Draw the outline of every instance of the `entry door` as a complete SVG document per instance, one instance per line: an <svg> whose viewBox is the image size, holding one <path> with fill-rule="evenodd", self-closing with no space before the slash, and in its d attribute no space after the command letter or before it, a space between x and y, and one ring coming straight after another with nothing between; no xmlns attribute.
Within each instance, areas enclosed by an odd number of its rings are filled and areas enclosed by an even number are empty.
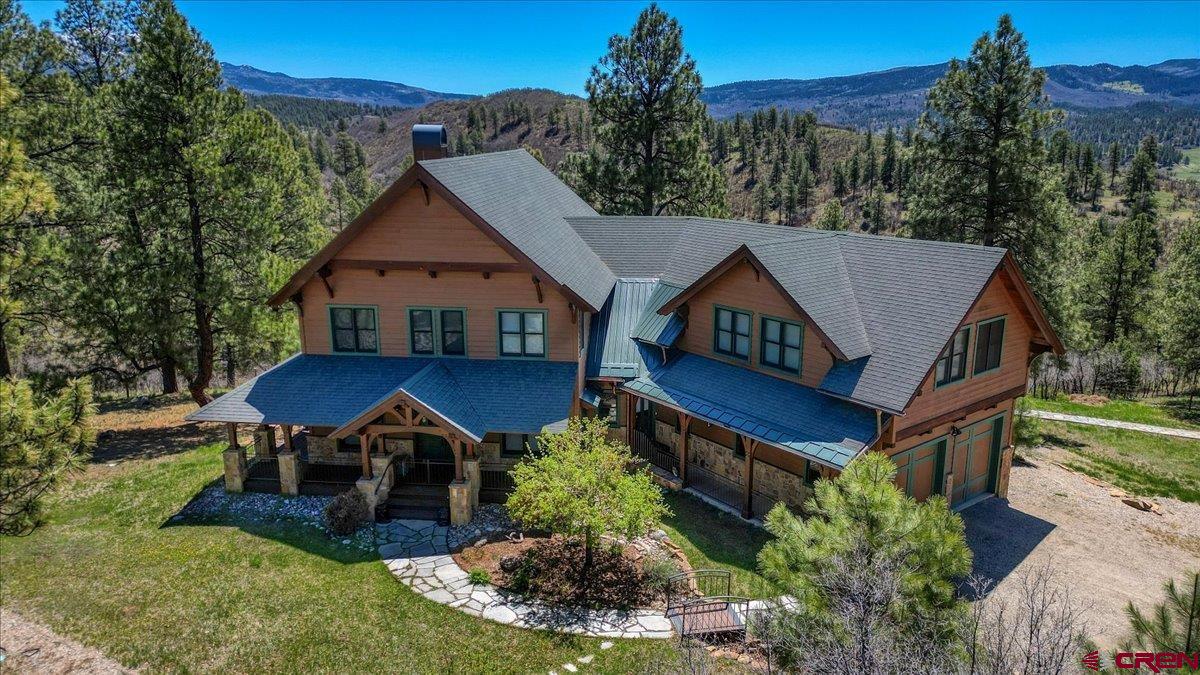
<svg viewBox="0 0 1200 675"><path fill-rule="evenodd" d="M447 440L442 436L430 434L416 433L414 437L414 458L423 460L446 461L454 461L454 455Z"/></svg>
<svg viewBox="0 0 1200 675"><path fill-rule="evenodd" d="M944 466L947 438L941 438L892 456L892 461L897 465L896 486L918 501L923 501L933 494L941 494L941 477L944 473Z"/></svg>
<svg viewBox="0 0 1200 675"><path fill-rule="evenodd" d="M956 453L955 472L954 503L959 504L985 493L994 491L998 472L1000 452L1003 440L1004 414L994 418L980 422L962 431L958 439Z"/></svg>

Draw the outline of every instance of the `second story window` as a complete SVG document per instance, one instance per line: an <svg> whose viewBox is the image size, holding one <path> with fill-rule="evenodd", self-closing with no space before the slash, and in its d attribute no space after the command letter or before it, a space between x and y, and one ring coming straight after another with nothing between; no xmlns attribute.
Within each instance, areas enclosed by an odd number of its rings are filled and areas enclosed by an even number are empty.
<svg viewBox="0 0 1200 675"><path fill-rule="evenodd" d="M1003 317L979 323L975 349L974 374L978 374L994 370L1000 366L1005 321Z"/></svg>
<svg viewBox="0 0 1200 675"><path fill-rule="evenodd" d="M372 354L378 353L378 342L376 309L372 307L333 306L329 307L332 338L332 352L337 353L349 353Z"/></svg>
<svg viewBox="0 0 1200 675"><path fill-rule="evenodd" d="M431 355L462 356L466 354L465 335L465 311L460 309L416 308L409 310L410 334L410 350L413 355Z"/></svg>
<svg viewBox="0 0 1200 675"><path fill-rule="evenodd" d="M546 357L545 313L541 311L502 310L498 313L499 331L499 354L505 357Z"/></svg>
<svg viewBox="0 0 1200 675"><path fill-rule="evenodd" d="M964 379L966 375L966 364L970 327L964 327L956 333L937 361L935 372L935 386L941 386Z"/></svg>
<svg viewBox="0 0 1200 675"><path fill-rule="evenodd" d="M801 355L802 327L798 324L786 322L771 318L764 317L761 322L760 361L762 365L796 374L800 373Z"/></svg>
<svg viewBox="0 0 1200 675"><path fill-rule="evenodd" d="M748 313L717 307L715 313L714 348L715 353L742 359L748 359L750 351L751 317Z"/></svg>

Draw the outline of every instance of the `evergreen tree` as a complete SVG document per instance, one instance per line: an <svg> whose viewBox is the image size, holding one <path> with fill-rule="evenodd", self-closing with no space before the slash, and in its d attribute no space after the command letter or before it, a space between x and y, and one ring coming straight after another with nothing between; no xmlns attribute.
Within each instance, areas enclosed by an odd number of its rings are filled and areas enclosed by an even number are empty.
<svg viewBox="0 0 1200 675"><path fill-rule="evenodd" d="M1101 344L1109 344L1119 339L1140 337L1143 329L1145 313L1149 306L1152 276L1156 254L1154 244L1156 240L1154 223L1146 214L1129 216L1118 221L1110 234L1105 237L1103 221L1097 224L1098 233L1092 237L1096 244L1091 257L1091 269L1082 302L1085 317L1093 327L1094 334Z"/></svg>
<svg viewBox="0 0 1200 675"><path fill-rule="evenodd" d="M883 151L882 162L880 170L880 178L886 190L891 191L895 190L896 185L897 143L895 131L893 127L889 126L885 133L883 144Z"/></svg>
<svg viewBox="0 0 1200 675"><path fill-rule="evenodd" d="M1164 585L1165 600L1155 606L1148 615L1143 613L1131 602L1127 603L1126 612L1129 619L1133 642L1138 647L1147 651L1180 653L1192 655L1200 648L1200 571L1192 571L1185 576L1182 584L1176 585L1174 578Z"/></svg>
<svg viewBox="0 0 1200 675"><path fill-rule="evenodd" d="M1111 144L1108 151L1108 157L1109 189L1115 188L1115 183L1118 171L1120 165L1121 153L1119 142L1114 140Z"/></svg>
<svg viewBox="0 0 1200 675"><path fill-rule="evenodd" d="M1032 68L1024 38L1014 29L1010 16L1001 16L995 34L980 37L966 62L952 61L946 74L930 89L914 143L916 183L908 193L909 221L912 237L1007 247L1012 253L1055 322L1063 315L1056 279L1057 245L1068 212L1062 191L1046 161L1042 134L1059 119L1056 111L1050 110L1043 89L1046 73Z"/></svg>
<svg viewBox="0 0 1200 675"><path fill-rule="evenodd" d="M823 205L821 212L815 224L818 229L837 231L845 231L848 227L848 221L844 212L842 205L838 199L831 199Z"/></svg>
<svg viewBox="0 0 1200 675"><path fill-rule="evenodd" d="M885 203L883 194L881 189L877 187L871 190L863 204L863 217L868 229L871 234L879 234L886 229L887 216Z"/></svg>
<svg viewBox="0 0 1200 675"><path fill-rule="evenodd" d="M1200 219L1194 218L1183 225L1176 235L1162 278L1163 298L1161 313L1161 332L1164 356L1181 374L1194 376L1200 372Z"/></svg>
<svg viewBox="0 0 1200 675"><path fill-rule="evenodd" d="M833 192L836 197L840 198L845 197L848 193L848 183L845 170L844 165L840 163L835 166L833 176Z"/></svg>
<svg viewBox="0 0 1200 675"><path fill-rule="evenodd" d="M1126 178L1125 193L1125 202L1133 215L1146 214L1152 218L1156 216L1156 206L1154 200L1155 193L1157 144L1153 136L1148 136L1142 142L1132 161Z"/></svg>
<svg viewBox="0 0 1200 675"><path fill-rule="evenodd" d="M614 35L609 41L609 51L593 69L586 86L592 119L600 121L596 132L598 146L574 160L565 172L583 196L602 212L616 214L656 215L678 213L716 216L726 214L724 178L709 161L700 130L707 113L699 96L703 86L692 57L684 52L680 24L652 3L640 14L629 36Z"/></svg>

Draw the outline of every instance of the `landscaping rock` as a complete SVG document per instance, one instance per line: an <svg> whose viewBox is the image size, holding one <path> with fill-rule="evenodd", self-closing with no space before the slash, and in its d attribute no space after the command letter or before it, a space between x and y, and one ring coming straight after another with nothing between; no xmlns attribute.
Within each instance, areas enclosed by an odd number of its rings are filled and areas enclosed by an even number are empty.
<svg viewBox="0 0 1200 675"><path fill-rule="evenodd" d="M520 567L523 560L522 556L514 555L502 557L499 564L502 570L507 573L515 573Z"/></svg>
<svg viewBox="0 0 1200 675"><path fill-rule="evenodd" d="M650 538L656 541L661 542L665 541L668 537L667 533L661 529L657 529L650 533Z"/></svg>
<svg viewBox="0 0 1200 675"><path fill-rule="evenodd" d="M1154 503L1144 499L1136 498L1124 498L1120 500L1127 505L1142 511L1149 511L1161 512L1161 507Z"/></svg>

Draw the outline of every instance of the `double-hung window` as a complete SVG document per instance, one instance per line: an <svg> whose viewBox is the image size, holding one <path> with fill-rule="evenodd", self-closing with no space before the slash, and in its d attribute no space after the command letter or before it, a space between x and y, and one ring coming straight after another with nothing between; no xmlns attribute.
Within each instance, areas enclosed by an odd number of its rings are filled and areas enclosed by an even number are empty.
<svg viewBox="0 0 1200 675"><path fill-rule="evenodd" d="M935 372L935 386L941 386L964 379L966 375L966 364L970 327L964 327L957 332L937 360Z"/></svg>
<svg viewBox="0 0 1200 675"><path fill-rule="evenodd" d="M1005 323L1005 319L1002 317L978 323L974 362L974 373L979 374L993 370L1000 366L1001 355Z"/></svg>
<svg viewBox="0 0 1200 675"><path fill-rule="evenodd" d="M331 306L329 310L332 339L332 352L337 353L349 353L372 354L378 353L377 313L375 307Z"/></svg>
<svg viewBox="0 0 1200 675"><path fill-rule="evenodd" d="M528 311L520 310L502 310L498 312L499 334L499 352L501 357L546 357L546 313L539 310Z"/></svg>
<svg viewBox="0 0 1200 675"><path fill-rule="evenodd" d="M762 365L796 374L800 373L801 357L802 326L798 324L786 322L763 316L761 323L760 361Z"/></svg>
<svg viewBox="0 0 1200 675"><path fill-rule="evenodd" d="M416 308L409 310L410 340L410 350L413 355L433 355L462 356L466 354L465 337L465 311L460 309Z"/></svg>
<svg viewBox="0 0 1200 675"><path fill-rule="evenodd" d="M718 307L715 311L714 349L716 353L741 359L749 359L751 339L751 316L747 313L730 309Z"/></svg>

